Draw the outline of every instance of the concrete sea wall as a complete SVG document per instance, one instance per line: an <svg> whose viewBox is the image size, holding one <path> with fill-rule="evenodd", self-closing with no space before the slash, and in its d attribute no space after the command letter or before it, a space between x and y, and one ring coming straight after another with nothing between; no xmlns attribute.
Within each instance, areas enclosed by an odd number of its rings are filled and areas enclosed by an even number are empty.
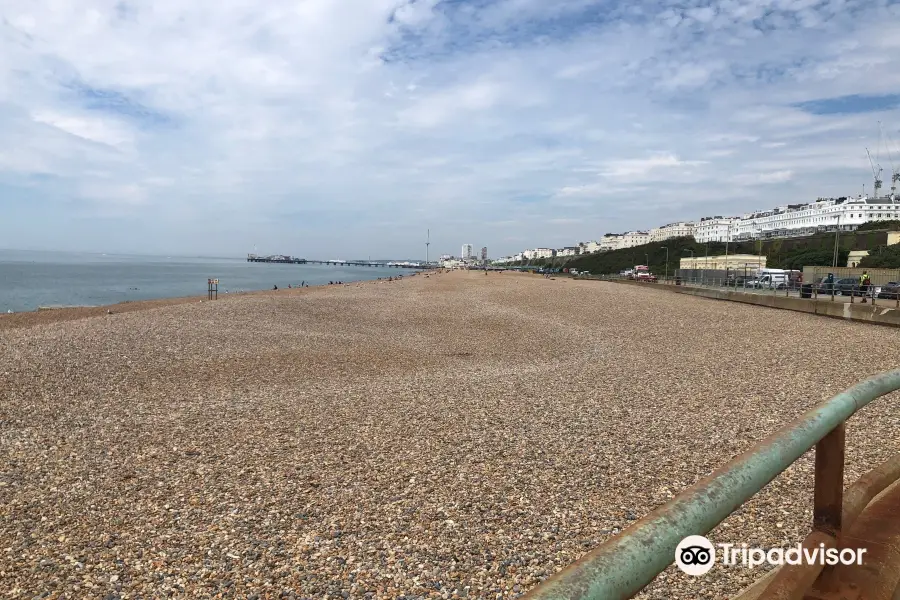
<svg viewBox="0 0 900 600"><path fill-rule="evenodd" d="M634 285L674 293L691 295L706 298L736 302L819 315L823 316L896 327L900 327L900 310L893 301L883 300L876 300L876 304L868 304L832 301L830 297L826 299L804 299L774 295L744 293L725 289L704 288L624 281L614 281L622 285Z"/></svg>

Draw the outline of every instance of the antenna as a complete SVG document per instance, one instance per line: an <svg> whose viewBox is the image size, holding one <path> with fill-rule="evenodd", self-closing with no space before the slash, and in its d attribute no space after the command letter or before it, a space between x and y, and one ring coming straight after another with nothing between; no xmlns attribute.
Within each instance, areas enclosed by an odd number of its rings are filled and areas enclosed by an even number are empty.
<svg viewBox="0 0 900 600"><path fill-rule="evenodd" d="M883 182L880 178L883 169L878 165L876 170L876 164L873 162L870 154L868 148L866 148L868 159L873 172L874 178L874 185L873 198L878 198L878 194Z"/></svg>
<svg viewBox="0 0 900 600"><path fill-rule="evenodd" d="M430 229L427 230L426 252L426 265L429 264L429 258L430 236Z"/></svg>

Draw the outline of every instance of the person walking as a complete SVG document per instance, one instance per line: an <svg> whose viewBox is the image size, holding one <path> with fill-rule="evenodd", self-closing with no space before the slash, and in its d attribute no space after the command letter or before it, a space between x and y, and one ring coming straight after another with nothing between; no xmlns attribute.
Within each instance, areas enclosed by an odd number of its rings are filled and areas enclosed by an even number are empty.
<svg viewBox="0 0 900 600"><path fill-rule="evenodd" d="M861 293L863 297L862 303L867 303L867 299L868 291L870 284L870 279L866 269L865 269L860 277L859 287Z"/></svg>

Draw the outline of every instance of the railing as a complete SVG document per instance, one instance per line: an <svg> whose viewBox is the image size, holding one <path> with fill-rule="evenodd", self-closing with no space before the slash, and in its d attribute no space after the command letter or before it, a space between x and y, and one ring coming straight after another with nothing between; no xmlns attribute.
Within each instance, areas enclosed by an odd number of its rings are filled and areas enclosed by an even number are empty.
<svg viewBox="0 0 900 600"><path fill-rule="evenodd" d="M759 295L763 294L779 296L854 303L870 303L874 305L884 305L900 308L900 287L892 287L873 285L864 290L857 284L838 286L820 283L809 284L796 282L780 283L773 285L754 285L749 280L741 281L719 278L690 278L670 277L666 279L661 277L653 281L632 279L627 276L591 276L585 278L611 281L622 280L638 281L660 285L674 285L728 290L734 292Z"/></svg>
<svg viewBox="0 0 900 600"><path fill-rule="evenodd" d="M531 600L618 600L632 597L674 561L675 549L681 540L690 535L702 535L710 531L815 445L815 481L813 531L804 542L804 546L836 546L842 528L848 527L876 495L900 478L900 454L869 473L844 492L843 483L845 420L876 398L900 389L899 369L872 377L820 404L713 473L532 590L524 598ZM795 597L790 590L812 583L822 569L821 565L804 564L783 567L768 585L764 597Z"/></svg>

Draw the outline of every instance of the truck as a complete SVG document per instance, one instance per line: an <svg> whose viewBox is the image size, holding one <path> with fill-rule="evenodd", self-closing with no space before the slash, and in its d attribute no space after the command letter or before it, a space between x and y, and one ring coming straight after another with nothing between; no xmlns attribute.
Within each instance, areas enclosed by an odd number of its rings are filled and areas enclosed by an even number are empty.
<svg viewBox="0 0 900 600"><path fill-rule="evenodd" d="M633 279L640 281L651 282L657 281L656 276L651 273L648 266L644 265L636 265L633 270Z"/></svg>

